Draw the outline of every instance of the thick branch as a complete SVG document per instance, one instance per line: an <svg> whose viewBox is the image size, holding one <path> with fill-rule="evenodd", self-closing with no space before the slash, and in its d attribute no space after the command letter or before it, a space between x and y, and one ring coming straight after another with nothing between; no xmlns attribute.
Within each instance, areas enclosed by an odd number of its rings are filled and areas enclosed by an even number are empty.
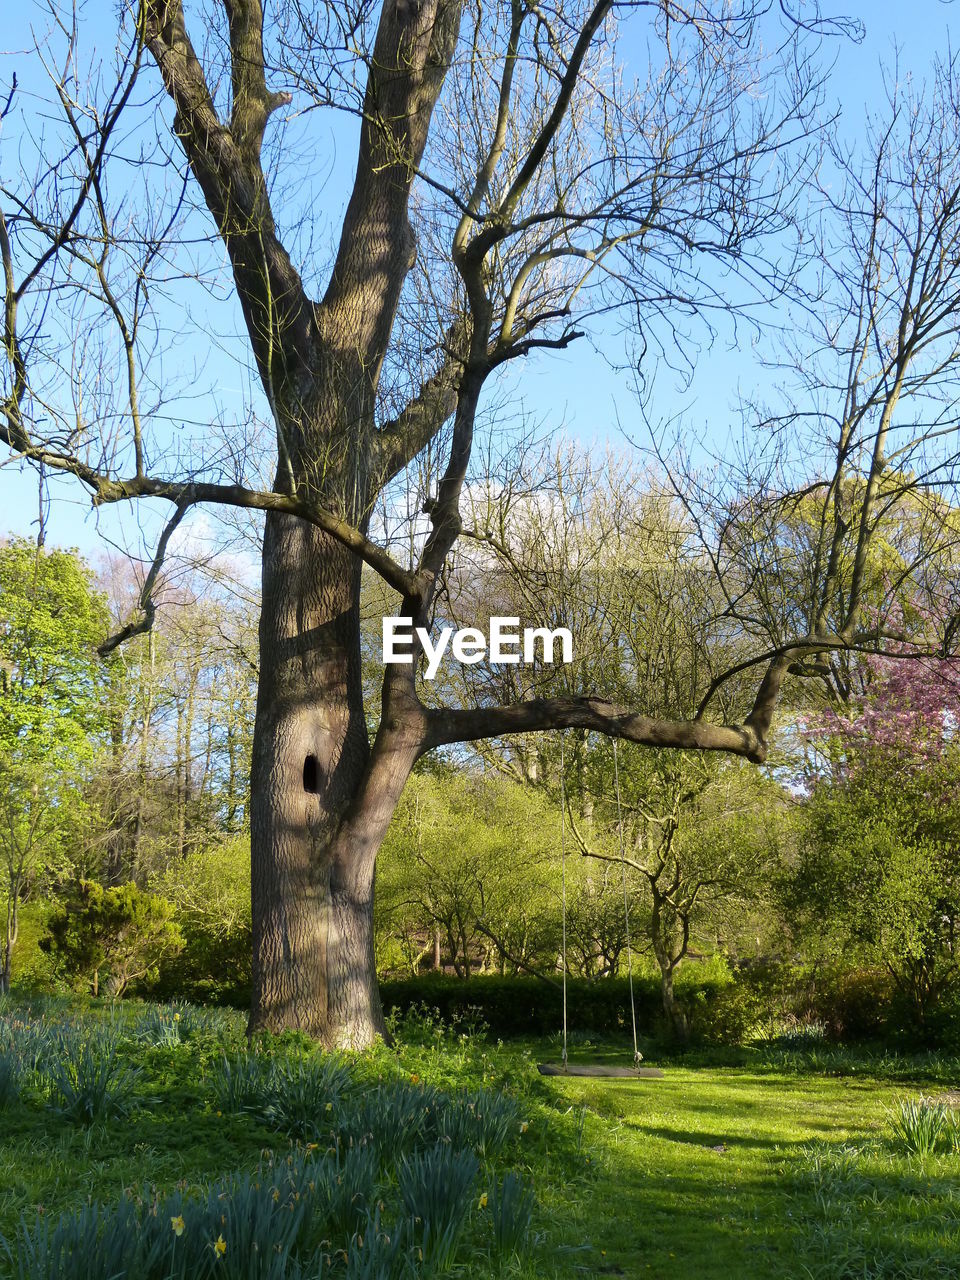
<svg viewBox="0 0 960 1280"><path fill-rule="evenodd" d="M102 481L95 499L98 504L116 502L145 496L162 498L175 503L190 505L207 502L249 509L287 513L300 517L331 535L374 569L391 587L405 595L420 596L421 585L416 575L400 566L388 552L347 521L309 500L293 495L247 489L239 485L221 485L210 483L182 483L139 477L129 481Z"/></svg>
<svg viewBox="0 0 960 1280"><path fill-rule="evenodd" d="M156 61L167 92L176 109L175 130L230 256L246 323L265 388L272 401L274 389L312 363L316 337L313 308L306 297L300 278L278 238L259 157L263 131L269 113L289 98L266 91L258 5L254 0L239 0L229 6L235 102L230 128L219 121L201 63L187 33L181 0L142 0L141 23L145 41Z"/></svg>
<svg viewBox="0 0 960 1280"><path fill-rule="evenodd" d="M465 360L459 349L463 335L463 325L458 322L447 335L446 356L439 370L424 383L416 397L409 402L398 417L382 427L377 437L380 456L378 479L385 485L436 437L443 425L456 410L459 386Z"/></svg>
<svg viewBox="0 0 960 1280"><path fill-rule="evenodd" d="M767 745L756 729L763 723L761 715L744 725L717 725L691 720L663 720L641 715L597 697L581 698L542 698L501 706L461 710L443 709L429 711L426 748L472 740L553 729L580 728L652 747L723 751L761 763L766 758Z"/></svg>
<svg viewBox="0 0 960 1280"><path fill-rule="evenodd" d="M297 516L328 533L371 567L393 588L409 600L418 601L423 595L426 580L404 568L382 547L374 542L348 521L310 500L298 495L248 489L242 486L200 482L184 482L140 475L124 480L110 479L76 458L29 445L17 438L16 430L0 425L0 441L23 456L51 468L76 476L92 490L94 504L99 506L149 497L160 498L184 508L202 503L211 503L253 510L281 512Z"/></svg>
<svg viewBox="0 0 960 1280"><path fill-rule="evenodd" d="M420 3L384 0L366 86L356 178L344 218L341 239L322 310L332 321L325 329L329 341L342 334L344 360L362 353L366 378L375 386L387 347L403 282L415 258L415 242L408 218L409 192L424 151L434 108L452 59L458 36L462 4L457 0L424 0Z"/></svg>

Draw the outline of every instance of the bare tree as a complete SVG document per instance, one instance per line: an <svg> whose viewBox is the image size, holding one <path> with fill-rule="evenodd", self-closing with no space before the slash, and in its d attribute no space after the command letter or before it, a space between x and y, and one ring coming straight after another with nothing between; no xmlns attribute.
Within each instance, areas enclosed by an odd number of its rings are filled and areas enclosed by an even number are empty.
<svg viewBox="0 0 960 1280"><path fill-rule="evenodd" d="M764 682L774 695L785 672L815 678L832 700L850 699L858 654L888 651L905 658L948 654L955 648L958 619L956 494L960 382L960 73L957 61L935 65L929 87L891 88L886 114L869 122L863 151L855 156L834 142L819 229L817 293L824 303L806 310L786 353L785 412L754 403L744 409L752 428L741 464L704 476L677 465L667 472L689 513L724 596L726 625L737 628L752 653L714 679L698 707L700 717L730 679L769 662Z"/></svg>
<svg viewBox="0 0 960 1280"><path fill-rule="evenodd" d="M467 667L460 679L459 700L482 708L487 702L563 693L572 697L601 686L622 705L641 697L650 713L665 721L702 699L719 672L731 672L749 651L725 623L726 600L699 547L688 512L648 468L610 453L597 460L567 447L554 455L532 455L524 484L517 473L512 489L471 493L473 522L461 554L462 565L446 586L452 609L474 618L488 612L537 618L556 626L567 616L577 618L577 653L571 665ZM480 749L495 767L547 787L567 811L573 843L585 857L604 862L619 894L620 948L625 946L623 886L631 895L632 949L651 953L660 972L662 1001L667 1022L678 1039L686 1037L686 1018L674 995L674 976L713 918L754 893L765 845L759 822L746 832L743 815L762 808L734 761L679 751L643 751L621 746L615 762L607 739L581 732L569 736L562 753L547 734L534 743L485 744ZM717 697L727 715L750 703L751 683L730 678L718 687ZM776 799L777 788L771 783L766 804Z"/></svg>
<svg viewBox="0 0 960 1280"><path fill-rule="evenodd" d="M258 699L251 779L254 996L250 1027L300 1026L332 1045L365 1044L383 1027L373 965L372 902L376 854L412 765L427 750L462 741L573 725L651 745L727 751L762 761L785 672L812 654L857 641L858 590L846 632L816 622L772 646L753 706L741 724L655 717L590 696L549 697L471 708L427 707L418 694L415 666L386 668L376 738L370 746L362 694L359 595L364 562L400 595L398 612L428 626L447 559L461 531L460 506L487 384L505 363L543 348L565 350L598 316L618 310L650 352L682 360L689 326L732 311L731 294L767 295L792 276L787 234L806 141L818 121L818 83L803 48L821 22L782 17L780 57L768 57L770 17L758 3L580 0L464 6L455 0L282 4L266 16L258 0L227 0L209 10L206 44L191 40L181 0L144 0L126 13L112 79L104 66L81 93L76 20L57 21L66 53L58 68L46 57L62 123L62 154L38 156L30 176L4 178L0 244L5 279L3 439L16 458L77 478L97 505L155 498L174 506L156 561L186 509L203 502L265 511ZM187 455L149 434L170 392L151 358L167 334L152 300L171 285L177 237L194 245L213 230L222 243L276 440L276 479L263 486L249 417L230 438L213 422ZM278 192L289 128L321 107L355 112L359 126L357 169L325 284L319 282L306 230L282 231ZM380 495L421 456L429 527L406 563L372 533ZM625 50L650 46L650 70L633 83ZM156 202L147 186L156 172L176 176ZM149 591L130 627L149 623ZM187 157L182 184L171 137ZM137 148L153 118L157 143ZM109 343L120 341L120 385Z"/></svg>

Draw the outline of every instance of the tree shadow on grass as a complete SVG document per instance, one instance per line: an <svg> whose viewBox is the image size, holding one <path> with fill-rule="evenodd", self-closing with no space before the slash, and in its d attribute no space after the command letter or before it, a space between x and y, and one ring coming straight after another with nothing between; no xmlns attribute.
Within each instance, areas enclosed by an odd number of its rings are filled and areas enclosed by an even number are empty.
<svg viewBox="0 0 960 1280"><path fill-rule="evenodd" d="M749 1135L733 1132L714 1132L698 1130L684 1130L641 1123L638 1127L641 1133L668 1141L711 1150L723 1146L731 1152L738 1148L746 1151L752 1149L783 1150L787 1148L799 1148L809 1143L809 1138L772 1137Z"/></svg>

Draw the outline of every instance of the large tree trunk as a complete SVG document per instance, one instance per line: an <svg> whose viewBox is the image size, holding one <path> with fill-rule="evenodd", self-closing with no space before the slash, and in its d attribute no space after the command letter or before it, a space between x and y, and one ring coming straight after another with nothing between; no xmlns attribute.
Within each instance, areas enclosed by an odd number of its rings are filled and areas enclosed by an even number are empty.
<svg viewBox="0 0 960 1280"><path fill-rule="evenodd" d="M263 595L260 625L260 673L251 770L253 989L252 1028L298 1027L333 1044L354 1038L356 1025L366 1022L364 1040L381 1025L371 976L365 981L365 1008L346 1009L343 988L347 976L365 969L372 975L372 876L367 903L351 900L333 863L333 839L366 770L369 750L360 691L358 591L359 566L351 555L306 523L284 515L268 515L263 554Z"/></svg>
<svg viewBox="0 0 960 1280"><path fill-rule="evenodd" d="M268 515L263 560L263 598L260 628L260 674L252 760L251 799L253 942L253 1001L250 1030L299 1028L332 1047L364 1047L384 1031L374 960L373 899L376 856L419 748L416 725L387 706L372 754L362 705L359 630L359 563L350 553L304 521L283 515Z"/></svg>
<svg viewBox="0 0 960 1280"><path fill-rule="evenodd" d="M394 467L410 459L405 430L382 456L373 424L378 385L405 279L415 259L415 238L408 218L411 185L422 159L433 113L457 44L462 0L392 1L381 6L365 95L356 174L328 287L321 301L310 299L277 231L260 154L269 114L291 99L268 88L263 48L263 9L259 3L228 5L233 101L229 119L223 119L187 32L182 0L143 0L142 29L176 111L176 132L227 249L257 366L278 428L277 492L309 499L365 533L374 494ZM421 746L417 708L394 722L386 704L372 762L360 692L359 559L307 521L273 511L266 517L259 683L251 775L253 982L251 1029L299 1027L333 1045L367 1044L382 1027L373 960L372 913L375 856L405 780ZM430 424L427 439L452 410L446 388ZM415 400L413 417L423 428L424 404Z"/></svg>
<svg viewBox="0 0 960 1280"><path fill-rule="evenodd" d="M686 1017L676 1001L674 986L674 974L685 953L685 944L679 955L670 944L668 937L664 935L663 906L655 886L651 884L654 898L651 925L651 944L661 975L661 999L668 1030L677 1042L685 1043L688 1038L689 1030Z"/></svg>

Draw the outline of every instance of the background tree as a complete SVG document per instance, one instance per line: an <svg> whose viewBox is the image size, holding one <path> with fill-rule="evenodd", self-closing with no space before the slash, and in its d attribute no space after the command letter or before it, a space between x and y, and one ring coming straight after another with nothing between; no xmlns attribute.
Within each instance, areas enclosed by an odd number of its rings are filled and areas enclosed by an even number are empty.
<svg viewBox="0 0 960 1280"><path fill-rule="evenodd" d="M602 796L620 795L620 809L608 799L594 813L594 827L603 822L605 841L586 837L571 813L571 827L583 855L619 867L630 880L640 879L642 912L634 914L632 943L638 952L651 951L660 975L661 998L667 1023L676 1039L687 1039L686 1017L674 998L675 973L696 947L712 950L723 936L728 944L737 906L756 897L773 864L774 846L765 827L776 819L777 799L773 792L744 779L731 762L712 767L703 759L682 754L624 752L615 772L609 758L589 762Z"/></svg>
<svg viewBox="0 0 960 1280"><path fill-rule="evenodd" d="M408 962L415 971L424 960L451 965L458 976L467 978L480 969L508 974L556 968L559 945L559 832L557 816L537 793L505 779L473 771L449 769L417 775L408 788L385 843L379 878L379 927L405 939Z"/></svg>
<svg viewBox="0 0 960 1280"><path fill-rule="evenodd" d="M955 660L899 664L871 662L867 695L839 714L825 715L809 726L810 758L806 780L811 792L803 810L798 856L788 884L788 910L817 942L821 953L884 966L908 1007L915 1027L923 1031L933 1008L955 989L960 975L960 861L957 856L960 809L958 744L955 740L960 682Z"/></svg>
<svg viewBox="0 0 960 1280"><path fill-rule="evenodd" d="M50 777L48 767L2 761L0 765L0 871L5 907L3 950L0 960L0 992L9 991L14 952L19 936L21 902L39 883L48 885L69 868L73 847L85 839L84 820L86 814L81 791L66 774Z"/></svg>
<svg viewBox="0 0 960 1280"><path fill-rule="evenodd" d="M132 878L143 886L172 862L182 861L192 850L211 850L225 833L235 833L247 827L250 747L256 691L255 625L241 579L223 580L236 561L222 554L205 565L181 558L159 577L152 590L161 610L148 635L132 637L112 659L116 673L110 715L110 750L101 759L92 784L100 815L97 847L84 873L106 883L123 883ZM128 565L115 560L105 564L100 577L118 626L144 585Z"/></svg>
<svg viewBox="0 0 960 1280"><path fill-rule="evenodd" d="M573 664L528 667L479 665L463 672L460 697L479 705L563 691L573 695L598 683L622 704L642 697L650 710L666 720L702 699L717 672L733 667L743 650L733 632L721 643L725 600L699 554L695 528L686 510L649 470L610 455L600 464L567 448L556 454L532 454L522 486L472 494L474 550L466 550L446 590L455 616L519 615L558 627L576 618L576 655ZM569 733L561 756L555 739L487 745L483 754L496 767L545 786L557 802L565 801L574 844L583 854L606 863L618 893L578 901L588 931L573 930L585 959L605 935L601 966L615 973L627 942L619 868L627 871L633 951L652 953L660 976L666 1023L683 1039L686 1023L673 995L674 975L697 941L712 950L721 936L728 947L737 943L733 917L755 897L774 856L765 817L783 804L779 790L717 758L683 752L641 751L623 743L616 768L608 740L595 734ZM736 680L727 680L719 693L728 711L744 698ZM612 931L600 928L608 913Z"/></svg>
<svg viewBox="0 0 960 1280"><path fill-rule="evenodd" d="M0 990L9 988L13 954L19 931L20 903L41 877L49 883L84 844L89 835L85 784L107 735L107 716L112 670L100 661L96 647L109 629L104 599L95 591L91 576L76 555L17 539L0 545L0 868L2 872L5 918Z"/></svg>

